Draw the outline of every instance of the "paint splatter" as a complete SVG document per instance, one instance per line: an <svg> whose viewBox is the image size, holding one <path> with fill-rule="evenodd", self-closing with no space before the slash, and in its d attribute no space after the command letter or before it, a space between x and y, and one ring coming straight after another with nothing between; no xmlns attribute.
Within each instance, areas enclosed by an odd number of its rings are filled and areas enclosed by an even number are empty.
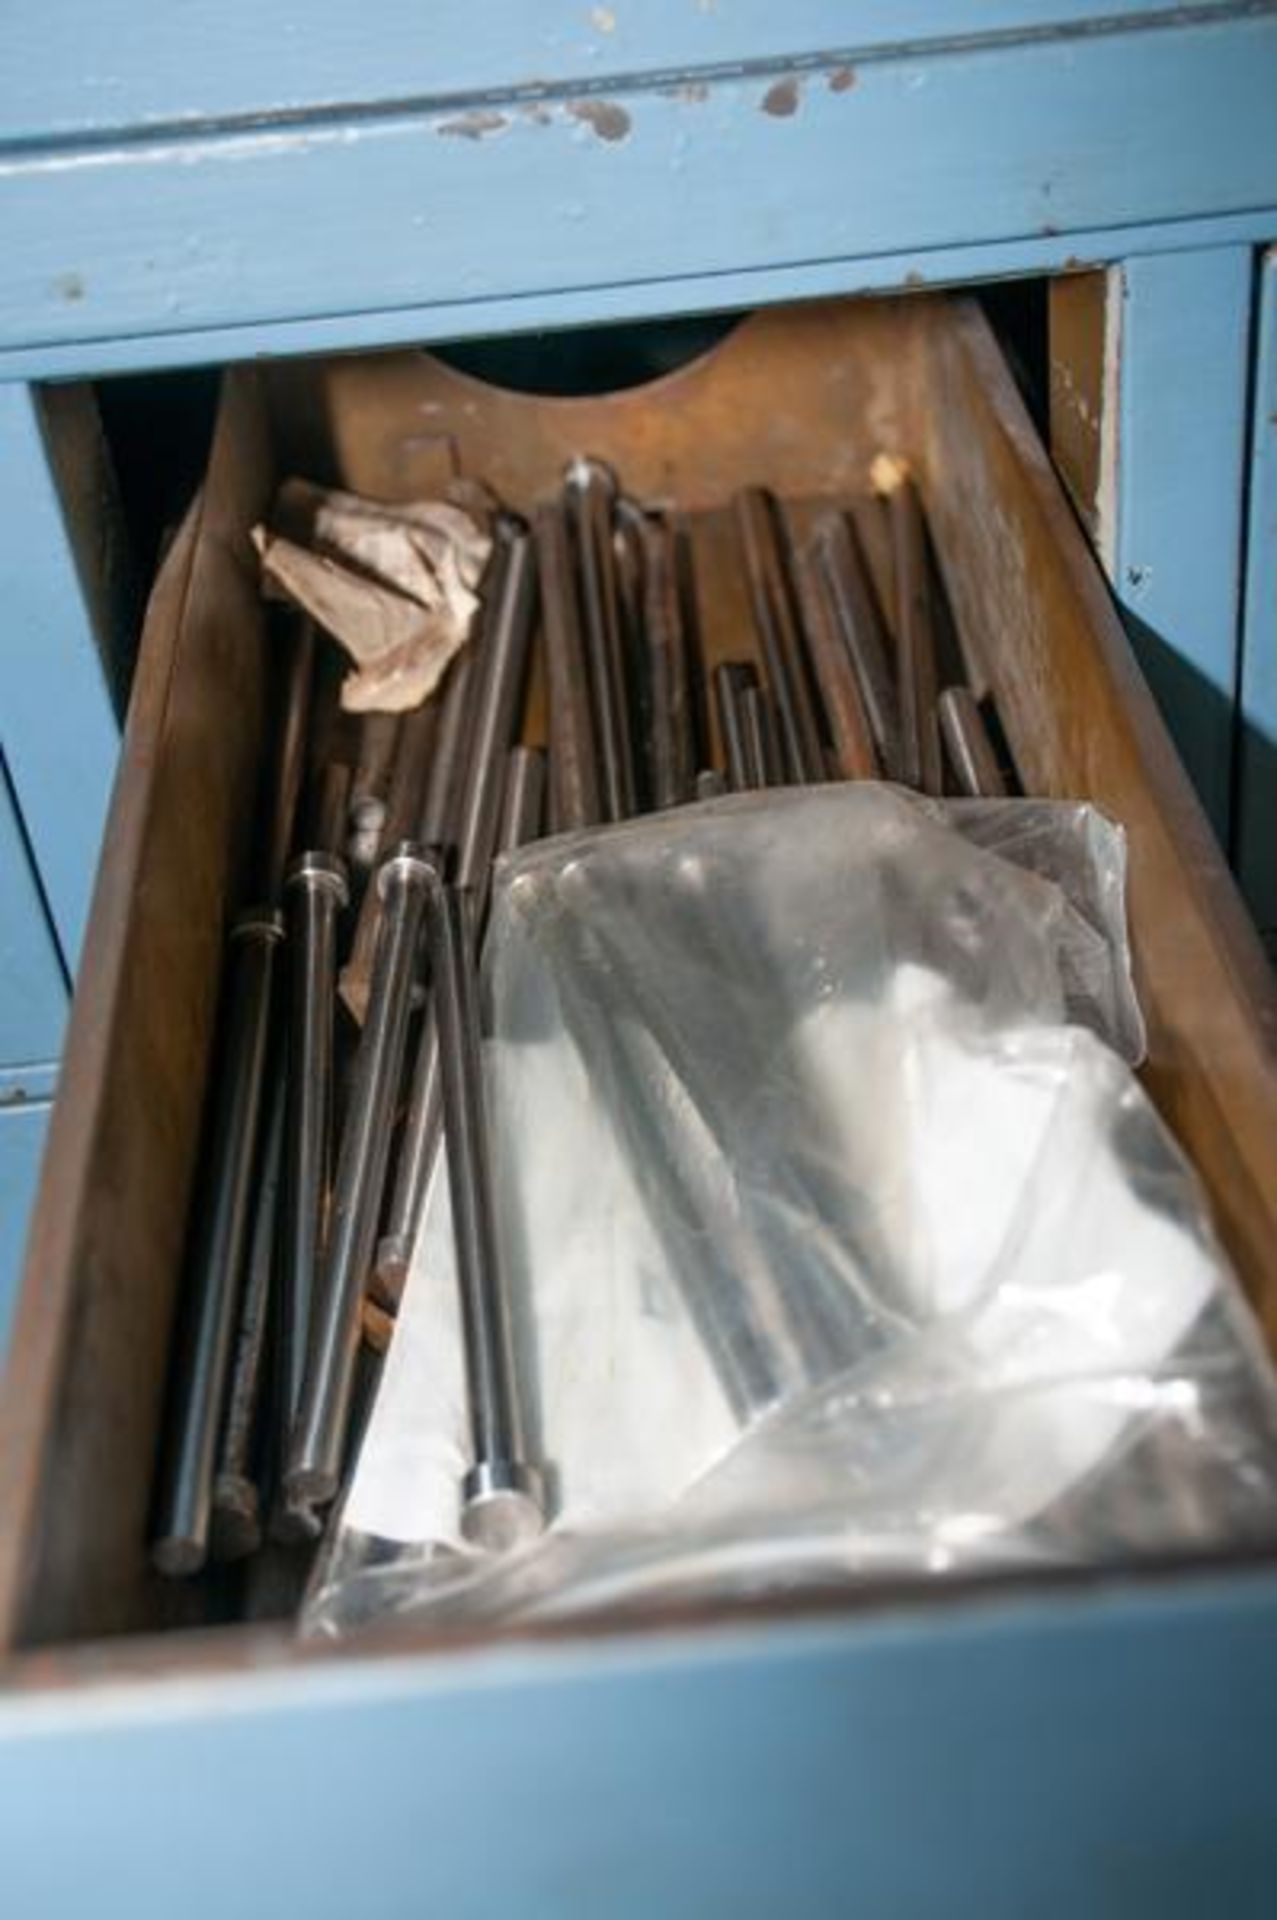
<svg viewBox="0 0 1277 1920"><path fill-rule="evenodd" d="M799 86L796 79L790 78L775 82L767 91L762 100L762 110L773 117L790 117L796 113L799 102Z"/></svg>
<svg viewBox="0 0 1277 1920"><path fill-rule="evenodd" d="M599 138L608 142L617 142L626 138L630 133L632 122L628 111L614 102L603 100L588 99L570 104L568 110L575 118L589 125Z"/></svg>
<svg viewBox="0 0 1277 1920"><path fill-rule="evenodd" d="M591 24L601 33L612 33L616 26L616 14L608 7L599 5L591 9L590 17Z"/></svg>
<svg viewBox="0 0 1277 1920"><path fill-rule="evenodd" d="M479 140L490 134L501 131L507 124L506 116L498 112L476 109L456 118L441 123L438 129L439 134L473 140Z"/></svg>
<svg viewBox="0 0 1277 1920"><path fill-rule="evenodd" d="M60 275L55 282L55 290L61 299L71 303L80 302L85 296L85 282L80 274L72 272Z"/></svg>

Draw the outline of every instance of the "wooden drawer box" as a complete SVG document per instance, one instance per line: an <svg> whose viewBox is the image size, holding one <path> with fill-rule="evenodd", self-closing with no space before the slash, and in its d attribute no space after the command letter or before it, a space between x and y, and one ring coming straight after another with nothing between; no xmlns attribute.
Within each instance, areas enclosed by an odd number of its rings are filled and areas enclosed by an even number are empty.
<svg viewBox="0 0 1277 1920"><path fill-rule="evenodd" d="M1206 1180L1222 1234L1272 1340L1277 1341L1277 1012L1265 961L1137 670L1103 584L978 308L963 301L921 299L772 310L749 319L705 357L639 390L599 398L546 399L497 391L418 353L230 372L205 485L165 562L150 607L51 1132L0 1412L0 1643L14 1650L151 1632L189 1614L188 1596L147 1573L145 1523L216 998L228 885L247 839L247 808L262 747L262 614L248 532L288 472L333 479L383 498L431 492L455 470L482 473L516 506L549 490L574 451L612 459L633 491L694 509L700 588L711 648L728 649L748 612L731 564L729 494L743 479L767 483L789 501L864 492L870 458L882 448L908 455L918 473L964 636L992 688L1027 791L1091 798L1128 828L1137 977L1151 1032L1147 1084ZM208 1639L167 1636L67 1664L46 1654L12 1669L29 1683L139 1668L173 1678L192 1668L322 1664L335 1656L294 1649L281 1629L238 1627ZM957 1610L931 1589L927 1632L943 1636ZM428 1635L396 1634L396 1651L430 1650ZM354 1666L379 1650L355 1645L340 1657ZM696 1627L711 1640L727 1629L713 1619ZM577 1648L601 1659L606 1634Z"/></svg>

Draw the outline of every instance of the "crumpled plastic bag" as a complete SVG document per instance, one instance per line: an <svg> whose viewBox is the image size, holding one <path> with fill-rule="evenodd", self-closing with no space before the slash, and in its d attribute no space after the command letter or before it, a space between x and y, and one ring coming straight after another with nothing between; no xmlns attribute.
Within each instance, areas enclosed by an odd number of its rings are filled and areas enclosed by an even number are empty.
<svg viewBox="0 0 1277 1920"><path fill-rule="evenodd" d="M1194 1175L1123 1060L1142 1045L1122 919L1123 836L1092 809L1031 801L948 806L877 785L740 796L529 848L499 868L487 951L488 1077L501 1236L534 1452L552 1488L550 1531L527 1551L485 1559L461 1539L458 1498L469 1438L446 1178L439 1173L340 1527L306 1610L310 1628L332 1632L390 1612L493 1621L893 1574L1102 1558L1152 1547L1213 1547L1271 1530L1277 1487L1277 1400L1254 1329L1214 1238Z"/></svg>

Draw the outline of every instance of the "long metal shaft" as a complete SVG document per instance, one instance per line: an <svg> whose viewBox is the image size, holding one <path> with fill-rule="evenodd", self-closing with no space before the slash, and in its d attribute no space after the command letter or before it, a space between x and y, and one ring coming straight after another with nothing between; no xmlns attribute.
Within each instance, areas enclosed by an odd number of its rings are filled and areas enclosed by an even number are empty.
<svg viewBox="0 0 1277 1920"><path fill-rule="evenodd" d="M378 1244L370 1291L375 1302L392 1313L397 1311L438 1156L442 1130L442 1113L437 1030L432 1003L426 1005L417 1046L408 1119L401 1149L386 1230ZM509 852L539 836L543 817L546 783L546 757L541 750L519 745L509 750L496 852Z"/></svg>
<svg viewBox="0 0 1277 1920"><path fill-rule="evenodd" d="M426 847L438 847L455 842L459 803L459 790L466 762L475 682L477 635L451 664L442 693L442 707L421 816L412 836Z"/></svg>
<svg viewBox="0 0 1277 1920"><path fill-rule="evenodd" d="M542 749L517 744L511 748L506 758L506 767L496 852L508 853L538 838L542 829L546 783L546 760Z"/></svg>
<svg viewBox="0 0 1277 1920"><path fill-rule="evenodd" d="M594 722L564 514L559 503L540 506L533 521L539 571L549 714L553 824L560 830L571 831L598 823L604 816L598 780Z"/></svg>
<svg viewBox="0 0 1277 1920"><path fill-rule="evenodd" d="M854 672L883 776L891 781L902 779L899 702L890 662L892 650L890 636L882 619L865 564L845 514L833 512L820 523L815 532L814 555L817 573Z"/></svg>
<svg viewBox="0 0 1277 1920"><path fill-rule="evenodd" d="M322 1252L330 1170L333 1097L333 1043L337 924L349 898L345 865L337 856L309 851L292 864L286 884L286 911L289 923L291 970L288 1095L285 1155L285 1203L281 1271L281 1408L285 1439L300 1402L311 1320Z"/></svg>
<svg viewBox="0 0 1277 1920"><path fill-rule="evenodd" d="M798 784L817 783L825 779L824 757L816 711L810 685L802 631L786 571L774 501L763 489L749 488L736 495L736 509L756 623L762 640L769 684L776 703L787 776Z"/></svg>
<svg viewBox="0 0 1277 1920"><path fill-rule="evenodd" d="M946 689L939 697L939 720L950 765L961 791L968 797L1006 797L1007 785L1000 767L979 704L966 686L955 686Z"/></svg>
<svg viewBox="0 0 1277 1920"><path fill-rule="evenodd" d="M291 848L299 796L303 782L315 676L315 632L310 620L298 617L293 623L282 691L276 750L265 832L260 841L262 863L253 880L249 897L273 905L277 902Z"/></svg>
<svg viewBox="0 0 1277 1920"><path fill-rule="evenodd" d="M438 884L438 866L410 841L393 850L375 877L383 897L383 914L369 1010L360 1045L351 1100L342 1135L320 1289L313 1308L305 1374L289 1445L284 1487L287 1504L311 1508L331 1501L340 1483L354 1384L361 1302L385 1180L395 1099L402 1063L421 926L428 899Z"/></svg>
<svg viewBox="0 0 1277 1920"><path fill-rule="evenodd" d="M647 654L648 692L648 758L651 805L659 811L693 798L695 751L687 640L679 594L676 533L666 520L644 514L637 525L643 561L643 628Z"/></svg>
<svg viewBox="0 0 1277 1920"><path fill-rule="evenodd" d="M526 530L514 522L498 532L496 576L476 664L467 760L455 782L456 808L454 822L457 882L485 896L499 828L508 749L520 723L536 605L536 565L532 542ZM408 1109L385 1232L377 1248L374 1294L387 1307L397 1307L433 1170L439 1134L437 1039L434 1018L428 1007L418 1037Z"/></svg>
<svg viewBox="0 0 1277 1920"><path fill-rule="evenodd" d="M633 741L611 526L613 488L610 475L595 461L574 460L566 475L565 496L576 531L576 551L580 577L585 643L597 730L598 763L604 815L610 822L630 818L635 808Z"/></svg>
<svg viewBox="0 0 1277 1920"><path fill-rule="evenodd" d="M230 1372L252 1216L253 1181L257 1166L264 1072L267 1056L276 950L285 930L279 913L262 908L242 914L232 928L223 1060L212 1124L204 1154L206 1173L189 1273L188 1292L153 1534L152 1559L158 1570L169 1575L191 1574L203 1567L208 1551L214 1465Z"/></svg>
<svg viewBox="0 0 1277 1920"><path fill-rule="evenodd" d="M751 664L739 662L723 662L714 669L713 685L729 789L743 792L762 785L763 780L750 755L746 738L743 702L746 692L757 685L757 675Z"/></svg>
<svg viewBox="0 0 1277 1920"><path fill-rule="evenodd" d="M446 1141L474 1461L462 1484L462 1529L468 1539L492 1549L506 1549L536 1535L545 1525L544 1495L539 1474L529 1461L514 1353L510 1308L496 1234L483 1088L471 900L459 889L447 886L437 908L432 946Z"/></svg>
<svg viewBox="0 0 1277 1920"><path fill-rule="evenodd" d="M256 1459L260 1412L266 1381L267 1342L273 1304L277 1254L286 1090L282 1049L273 1049L276 1077L270 1095L230 1383L214 1474L210 1548L213 1557L227 1562L256 1552L263 1536Z"/></svg>
<svg viewBox="0 0 1277 1920"><path fill-rule="evenodd" d="M848 780L875 779L880 771L871 726L860 686L838 624L838 611L829 594L825 573L809 558L803 572L809 608L808 632L814 672L833 747L833 757L839 777Z"/></svg>
<svg viewBox="0 0 1277 1920"><path fill-rule="evenodd" d="M439 702L432 698L402 716L378 849L379 853L415 835L424 803L433 746L439 722ZM360 1025L365 1017L380 918L380 900L375 886L364 889L348 959L340 972L340 991L343 1002Z"/></svg>
<svg viewBox="0 0 1277 1920"><path fill-rule="evenodd" d="M517 523L499 530L498 545L501 563L481 641L478 684L456 835L456 880L462 888L479 888L486 880L497 835L508 750L516 738L522 713L536 605L536 566L532 541L526 530Z"/></svg>
<svg viewBox="0 0 1277 1920"><path fill-rule="evenodd" d="M740 718L747 765L753 785L762 788L783 784L783 770L773 708L766 690L756 684L745 686L740 699Z"/></svg>
<svg viewBox="0 0 1277 1920"><path fill-rule="evenodd" d="M888 495L896 592L902 747L901 776L905 783L931 796L942 792L942 769L937 703L937 665L934 618L925 528L920 501L912 481L906 478Z"/></svg>

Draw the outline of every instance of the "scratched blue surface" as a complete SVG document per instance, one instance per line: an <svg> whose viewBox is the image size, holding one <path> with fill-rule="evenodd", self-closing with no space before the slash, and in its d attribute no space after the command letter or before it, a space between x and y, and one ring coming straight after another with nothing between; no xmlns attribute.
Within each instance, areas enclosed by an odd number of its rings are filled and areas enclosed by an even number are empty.
<svg viewBox="0 0 1277 1920"><path fill-rule="evenodd" d="M660 280L678 307L677 280L977 243L1269 208L1277 197L1272 101L1277 91L1277 15L1136 33L1022 40L925 58L905 52L865 65L845 88L837 64L786 81L720 72L693 88L620 87L614 96L389 114L262 129L145 138L83 150L0 153L0 347L34 346L446 303L477 303Z"/></svg>
<svg viewBox="0 0 1277 1920"><path fill-rule="evenodd" d="M1132 260L1122 275L1118 498L1115 583L1142 666L1170 724L1182 757L1224 845L1228 846L1239 656L1239 627L1253 268L1251 249L1233 248Z"/></svg>
<svg viewBox="0 0 1277 1920"><path fill-rule="evenodd" d="M1256 919L1277 961L1277 254L1274 250L1264 260L1259 279L1257 341L1252 416L1249 507L1240 716L1238 804L1236 851L1239 875Z"/></svg>
<svg viewBox="0 0 1277 1920"><path fill-rule="evenodd" d="M313 1920L439 1915L454 1920L555 1920L575 1914L630 1920L685 1914L700 1920L820 1920L851 1914L965 1920L1270 1920L1277 1874L1277 1795L1270 1755L1277 1704L1277 1577L1170 1591L985 1604L920 1614L669 1638L339 1665L282 1675L259 1672L0 1703L0 1837L7 1911L44 1920L79 1920L87 1903L122 1920L245 1920L303 1913Z"/></svg>
<svg viewBox="0 0 1277 1920"><path fill-rule="evenodd" d="M791 0L782 7L769 0L537 0L537 5L488 4L477 32L473 0L304 0L280 0L266 8L257 0L175 0L149 12L141 32L134 0L11 0L5 15L6 59L0 71L0 129L7 141L89 133L189 118L220 119L311 110L356 102L368 107L413 97L452 97L576 82L615 84L617 79L704 66L783 64L839 50L859 60L887 57L904 42L922 40L962 46L984 38L1085 30L1137 19L1146 27L1182 18L1185 9L1157 0L1126 0L1116 7L1089 0L984 0L978 9L957 10L945 0ZM1244 11L1230 0L1215 0L1192 11L1223 16Z"/></svg>

